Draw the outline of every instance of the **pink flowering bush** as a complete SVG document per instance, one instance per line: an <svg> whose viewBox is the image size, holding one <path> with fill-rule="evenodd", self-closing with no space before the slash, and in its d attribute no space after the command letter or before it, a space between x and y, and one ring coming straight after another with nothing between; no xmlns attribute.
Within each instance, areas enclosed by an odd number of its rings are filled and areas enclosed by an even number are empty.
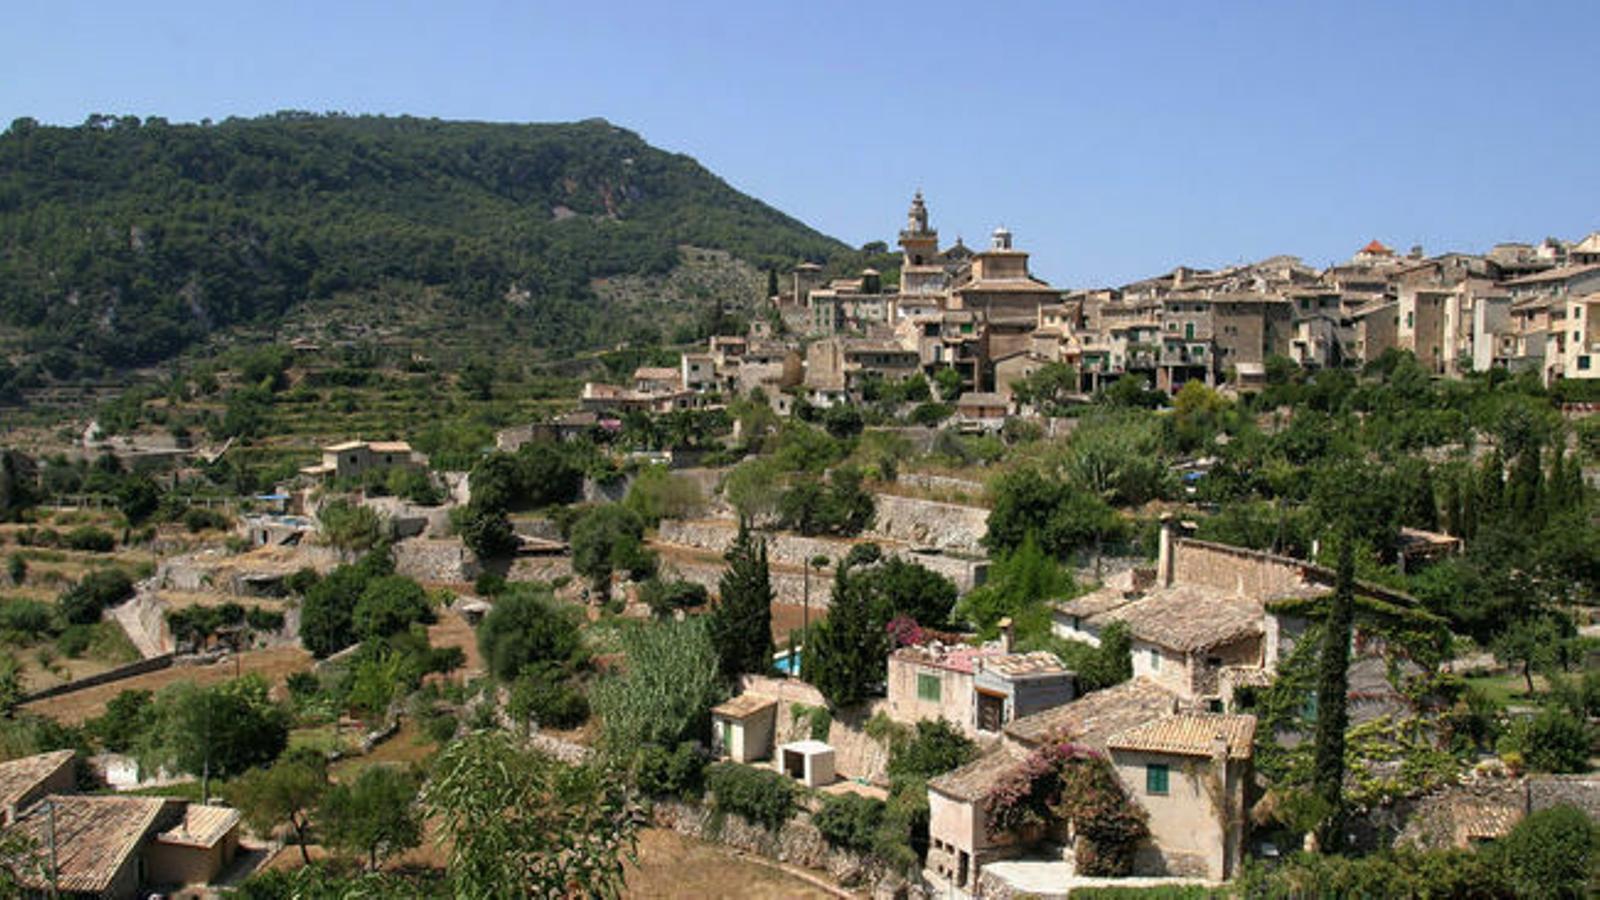
<svg viewBox="0 0 1600 900"><path fill-rule="evenodd" d="M1059 822L1070 822L1077 836L1076 857L1079 873L1101 877L1130 874L1135 850L1148 835L1145 813L1127 796L1108 761L1099 752L1064 740L1043 745L1002 776L983 801L991 836L1032 826L1047 827Z"/></svg>

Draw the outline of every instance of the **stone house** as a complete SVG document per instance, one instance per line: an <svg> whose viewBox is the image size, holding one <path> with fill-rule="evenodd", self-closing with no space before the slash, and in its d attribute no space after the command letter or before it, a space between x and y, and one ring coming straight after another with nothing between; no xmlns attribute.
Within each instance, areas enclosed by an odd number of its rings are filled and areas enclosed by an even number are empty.
<svg viewBox="0 0 1600 900"><path fill-rule="evenodd" d="M402 441L371 442L355 440L322 448L322 460L319 464L300 469L302 474L313 477L339 479L358 478L370 471L399 467L422 468L427 466L427 457L413 451L409 443Z"/></svg>
<svg viewBox="0 0 1600 900"><path fill-rule="evenodd" d="M29 839L35 846L53 849L39 867L21 866L16 874L30 897L59 892L64 895L130 900L153 887L167 888L211 883L233 862L237 851L240 816L237 810L157 797L75 795L73 751L59 751L0 764L0 788L6 801L4 827Z"/></svg>
<svg viewBox="0 0 1600 900"><path fill-rule="evenodd" d="M1384 352L1397 346L1398 336L1398 302L1393 300L1377 299L1360 305L1351 312L1353 343L1356 359L1361 362L1370 362L1382 356Z"/></svg>
<svg viewBox="0 0 1600 900"><path fill-rule="evenodd" d="M902 648L889 655L886 712L893 721L910 724L923 720L944 719L970 736L997 735L1006 723L1018 717L1070 701L1075 694L1075 678L1052 653L1012 653L1002 644L948 647L936 643Z"/></svg>
<svg viewBox="0 0 1600 900"><path fill-rule="evenodd" d="M964 431L998 431L1002 428L1009 413L1010 402L1008 396L1000 393L969 393L962 394L957 400L955 417L957 427Z"/></svg>
<svg viewBox="0 0 1600 900"><path fill-rule="evenodd" d="M712 708L712 752L716 757L743 763L749 763L772 756L778 703L776 699L752 693L744 693Z"/></svg>
<svg viewBox="0 0 1600 900"><path fill-rule="evenodd" d="M929 781L930 845L925 874L933 881L966 893L975 890L985 864L1032 854L1053 861L1063 877L1071 875L1075 840L1069 829L1058 827L1045 834L1022 835L991 829L986 800L1003 778L1033 752L1046 744L1067 741L1106 757L1128 797L1147 814L1150 837L1135 853L1135 875L1195 875L1222 880L1236 873L1242 854L1255 725L1252 716L1178 712L1180 697L1149 678L1137 678L1039 713L1019 718L1004 729L1003 743L974 762Z"/></svg>

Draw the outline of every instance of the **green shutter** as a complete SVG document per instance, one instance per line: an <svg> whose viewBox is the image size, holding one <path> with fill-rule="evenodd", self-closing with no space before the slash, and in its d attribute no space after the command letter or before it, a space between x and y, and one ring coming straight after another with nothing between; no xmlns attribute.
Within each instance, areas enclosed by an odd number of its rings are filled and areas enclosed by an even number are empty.
<svg viewBox="0 0 1600 900"><path fill-rule="evenodd" d="M917 674L917 695L919 700L938 702L941 698L941 687L939 677L925 674Z"/></svg>
<svg viewBox="0 0 1600 900"><path fill-rule="evenodd" d="M1146 790L1147 794L1156 795L1167 795L1169 788L1169 770L1167 765L1163 764L1147 764Z"/></svg>

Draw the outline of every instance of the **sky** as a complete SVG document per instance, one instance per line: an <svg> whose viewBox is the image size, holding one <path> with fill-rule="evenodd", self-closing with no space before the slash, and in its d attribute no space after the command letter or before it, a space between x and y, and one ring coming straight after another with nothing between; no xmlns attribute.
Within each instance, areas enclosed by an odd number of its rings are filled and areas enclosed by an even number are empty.
<svg viewBox="0 0 1600 900"><path fill-rule="evenodd" d="M568 121L601 116L662 148L691 155L734 186L851 245L896 238L913 191L922 189L943 242L985 243L997 224L1008 227L1040 276L1063 288L1115 285L1185 265L1211 268L1289 252L1318 267L1346 258L1373 237L1404 249L1483 251L1499 240L1575 239L1600 228L1600 116L1592 114L1594 36L1600 33L1600 2L1560 0L1525 6L1500 3L1173 2L762 2L367 2L96 2L10 3L0 35L0 125L25 115L50 124L79 124L92 112L194 121L294 109L516 122Z"/></svg>

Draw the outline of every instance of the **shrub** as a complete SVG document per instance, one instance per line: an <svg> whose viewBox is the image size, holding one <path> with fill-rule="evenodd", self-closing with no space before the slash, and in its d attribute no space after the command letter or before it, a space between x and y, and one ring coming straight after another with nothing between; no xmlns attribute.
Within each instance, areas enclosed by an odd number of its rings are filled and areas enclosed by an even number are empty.
<svg viewBox="0 0 1600 900"><path fill-rule="evenodd" d="M246 623L252 630L268 632L276 631L282 628L285 622L285 615L281 612L258 607L247 610L246 615Z"/></svg>
<svg viewBox="0 0 1600 900"><path fill-rule="evenodd" d="M515 720L532 722L541 727L568 729L582 724L589 716L589 705L584 695L573 687L554 666L533 666L513 684L508 704L509 712Z"/></svg>
<svg viewBox="0 0 1600 900"><path fill-rule="evenodd" d="M572 610L559 606L548 593L534 591L520 586L499 598L478 628L478 644L486 665L495 678L503 682L514 682L527 667L537 663L549 663L572 667L580 666L586 656Z"/></svg>
<svg viewBox="0 0 1600 900"><path fill-rule="evenodd" d="M79 551L103 553L111 551L115 545L115 537L110 533L97 527L85 525L74 529L65 536L65 543L68 548Z"/></svg>
<svg viewBox="0 0 1600 900"><path fill-rule="evenodd" d="M0 631L16 635L24 641L36 640L56 633L60 627L52 607L44 603L28 600L13 600L0 607Z"/></svg>
<svg viewBox="0 0 1600 900"><path fill-rule="evenodd" d="M1499 845L1500 859L1518 893L1523 896L1582 897L1600 857L1600 829L1578 808L1563 805L1533 813L1516 826Z"/></svg>
<svg viewBox="0 0 1600 900"><path fill-rule="evenodd" d="M709 766L706 771L706 783L715 798L715 809L720 812L735 814L775 831L794 815L798 789L792 780L774 771L749 767L734 763L724 762Z"/></svg>
<svg viewBox="0 0 1600 900"><path fill-rule="evenodd" d="M63 617L71 624L90 624L98 620L106 607L121 602L133 593L132 580L120 570L111 569L89 573L77 584L62 595L57 604Z"/></svg>
<svg viewBox="0 0 1600 900"><path fill-rule="evenodd" d="M225 514L208 508L198 507L191 507L183 513L182 521L187 530L193 533L197 533L208 530L227 530L231 525L231 519Z"/></svg>
<svg viewBox="0 0 1600 900"><path fill-rule="evenodd" d="M825 797L822 808L813 816L813 823L830 845L848 850L865 851L873 847L877 832L884 818L886 806L884 801L855 794L848 793Z"/></svg>
<svg viewBox="0 0 1600 900"><path fill-rule="evenodd" d="M94 641L94 627L87 625L71 625L63 630L57 641L57 649L63 654L71 658L80 658L88 651Z"/></svg>
<svg viewBox="0 0 1600 900"><path fill-rule="evenodd" d="M640 585L639 599L648 606L654 616L661 618L669 616L676 610L702 606L709 602L709 593L703 585L688 581L667 581L655 576Z"/></svg>
<svg viewBox="0 0 1600 900"><path fill-rule="evenodd" d="M643 747L637 759L635 776L638 787L647 795L661 797L699 798L704 792L706 759L693 742L682 742L671 752L659 744L648 744Z"/></svg>

